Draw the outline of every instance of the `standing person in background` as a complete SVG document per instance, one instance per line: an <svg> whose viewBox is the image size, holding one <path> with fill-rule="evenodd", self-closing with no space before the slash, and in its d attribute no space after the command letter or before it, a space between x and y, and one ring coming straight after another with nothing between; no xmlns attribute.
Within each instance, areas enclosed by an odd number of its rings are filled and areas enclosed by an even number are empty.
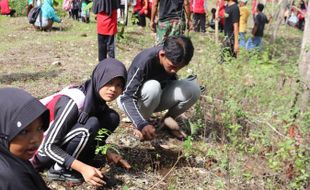
<svg viewBox="0 0 310 190"><path fill-rule="evenodd" d="M0 7L1 15L10 15L11 17L14 16L15 12L16 12L15 10L10 8L9 5L9 4L8 0L2 0L0 3Z"/></svg>
<svg viewBox="0 0 310 190"><path fill-rule="evenodd" d="M297 27L301 30L304 30L305 22L305 18L307 14L307 3L303 0L299 0L297 7L301 10L299 10L297 11L298 23Z"/></svg>
<svg viewBox="0 0 310 190"><path fill-rule="evenodd" d="M82 22L89 23L90 21L90 10L85 8L87 7L87 6L90 2L90 0L82 0L81 7L81 14Z"/></svg>
<svg viewBox="0 0 310 190"><path fill-rule="evenodd" d="M235 57L236 57L239 50L239 43L238 39L239 33L239 27L240 13L239 8L237 4L234 0L224 0L228 2L225 8L224 28L224 33L225 37L224 42L224 46L222 58L224 58L225 54L228 52L230 56Z"/></svg>
<svg viewBox="0 0 310 190"><path fill-rule="evenodd" d="M147 26L146 25L146 16L148 13L148 0L136 0L136 4L133 8L134 14L135 16L138 20L137 25L143 27Z"/></svg>
<svg viewBox="0 0 310 190"><path fill-rule="evenodd" d="M120 2L116 0L94 0L93 5L93 11L97 16L97 24L98 46L98 60L100 61L108 57L112 58L116 57L115 56L115 35L117 32L117 10L120 6Z"/></svg>
<svg viewBox="0 0 310 190"><path fill-rule="evenodd" d="M125 20L124 15L125 17L125 7L126 1L127 1L127 7L128 5L128 0L122 0L120 0L119 14L119 18L123 20Z"/></svg>
<svg viewBox="0 0 310 190"><path fill-rule="evenodd" d="M73 3L72 0L64 0L63 3L63 9L68 12L69 18L73 17L72 16L72 11L71 13Z"/></svg>
<svg viewBox="0 0 310 190"><path fill-rule="evenodd" d="M221 1L217 1L219 8L218 14L219 20L219 31L222 32L223 32L224 28L225 12L226 2L227 4L226 0L219 0Z"/></svg>
<svg viewBox="0 0 310 190"><path fill-rule="evenodd" d="M38 16L35 23L34 24L35 29L39 30L43 30L50 31L54 22L56 22L60 23L61 21L61 19L57 16L55 11L53 7L53 0L44 0L44 3L42 4L41 11L41 17L39 14Z"/></svg>
<svg viewBox="0 0 310 190"><path fill-rule="evenodd" d="M253 37L248 39L247 43L246 44L246 49L249 50L256 48L260 48L262 43L262 38L264 34L264 30L265 24L269 23L271 17L268 19L264 13L262 12L264 8L264 5L260 3L257 6L257 14L255 18L255 21L254 26L252 30L252 33Z"/></svg>
<svg viewBox="0 0 310 190"><path fill-rule="evenodd" d="M80 5L80 0L72 0L72 4L71 13L73 19L75 20L79 20Z"/></svg>
<svg viewBox="0 0 310 190"><path fill-rule="evenodd" d="M191 0L191 6L193 14L194 24L194 31L197 32L201 32L205 33L206 31L206 25L207 7L207 0Z"/></svg>
<svg viewBox="0 0 310 190"><path fill-rule="evenodd" d="M151 30L156 33L156 44L158 44L163 43L164 39L170 36L176 35L180 35L184 33L185 24L184 20L185 20L185 14L186 15L186 25L187 25L189 29L192 29L192 24L189 0L153 0L152 5L151 17L150 24ZM157 15L158 5L159 4L158 22L159 23L155 24L155 16ZM183 13L185 12L186 14Z"/></svg>
<svg viewBox="0 0 310 190"><path fill-rule="evenodd" d="M245 34L246 32L248 19L251 13L250 12L246 5L248 0L241 0L240 3L239 7L240 11L240 20L239 25L240 23L239 30L239 39L240 37L239 43L240 47L245 47L246 42L245 38Z"/></svg>
<svg viewBox="0 0 310 190"><path fill-rule="evenodd" d="M13 88L1 88L0 91L0 190L46 190L50 189L46 185L39 173L37 173L29 161L30 158L34 155L42 141L43 137L43 132L49 127L49 111L38 100L28 93L21 89Z"/></svg>

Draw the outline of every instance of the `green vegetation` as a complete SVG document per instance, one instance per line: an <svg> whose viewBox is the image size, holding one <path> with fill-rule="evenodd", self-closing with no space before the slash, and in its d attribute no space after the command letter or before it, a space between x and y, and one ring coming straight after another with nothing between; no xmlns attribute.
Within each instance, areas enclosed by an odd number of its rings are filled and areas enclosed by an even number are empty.
<svg viewBox="0 0 310 190"><path fill-rule="evenodd" d="M182 143L182 155L185 161L177 165L169 177L166 189L185 189L189 187L202 187L206 189L310 189L310 144L309 140L310 128L310 113L300 113L296 103L296 97L300 92L298 69L298 62L301 40L301 32L286 26L281 26L276 44L269 44L268 29L264 41L264 50L260 52L248 52L241 50L237 59L228 60L223 64L219 64L220 45L215 43L214 33L201 34L190 32L195 48L195 55L188 67L181 71L180 78L184 78L190 74L197 74L199 83L207 88L199 101L187 114L191 116L188 125L188 131L189 137ZM79 83L89 77L90 73L97 62L96 26L94 22L88 24L78 23L64 18L64 31L54 31L49 33L33 31L23 18L0 18L0 31L2 35L0 49L0 86L15 86L24 88L38 97L42 97L52 93L70 84ZM129 66L134 56L143 49L154 45L154 37L150 33L149 29L138 29L132 25L125 27L121 38L118 38L116 54L119 59ZM191 174L184 166L191 166L192 170L201 169L195 177L202 176L207 182L200 183L194 180L181 183L179 179L187 179ZM142 163L140 158L133 158L130 163L134 166ZM52 61L59 61L63 64L59 67L51 65ZM96 150L104 155L107 146ZM153 158L154 162L147 165L158 164L159 157ZM146 174L155 173L154 171L145 169L142 173ZM130 184L123 184L123 189L131 189ZM103 130L97 138L103 137L107 132ZM186 175L178 176L182 168ZM36 77L32 76L41 73ZM143 165L143 168L150 168Z"/></svg>
<svg viewBox="0 0 310 190"><path fill-rule="evenodd" d="M22 16L26 15L26 7L27 1L25 0L10 0L9 3L10 1L10 6L11 8L16 10L16 15L18 16Z"/></svg>
<svg viewBox="0 0 310 190"><path fill-rule="evenodd" d="M262 52L246 52L242 50L237 59L228 60L225 64L218 64L219 48L211 38L197 34L191 34L192 39L198 44L204 44L196 46L196 55L190 66L194 73L198 75L198 80L207 87L207 92L201 98L200 102L196 105L190 127L199 130L201 135L206 135L201 138L216 146L210 146L207 155L218 161L214 168L220 167L221 171L225 173L225 178L231 180L216 180L217 188L229 189L233 187L246 188L246 183L269 189L281 189L285 188L298 189L309 189L310 171L310 144L308 140L310 129L309 113L300 113L296 104L295 99L300 90L299 86L298 65L299 48L289 48L289 55L283 54L288 51L286 48L290 42L298 47L296 41L300 43L300 36L291 28L284 28L293 33L279 38L280 42L272 46L266 43ZM190 153L194 157L197 143L192 142L192 136L184 142L184 155L188 158ZM268 41L268 35L265 40ZM184 72L184 76L188 73Z"/></svg>
<svg viewBox="0 0 310 190"><path fill-rule="evenodd" d="M95 153L98 154L106 155L108 150L111 149L118 153L119 153L119 152L115 145L111 144L107 144L106 145L105 140L111 133L108 129L103 128L99 130L97 135L95 139L96 139L98 143L96 148Z"/></svg>

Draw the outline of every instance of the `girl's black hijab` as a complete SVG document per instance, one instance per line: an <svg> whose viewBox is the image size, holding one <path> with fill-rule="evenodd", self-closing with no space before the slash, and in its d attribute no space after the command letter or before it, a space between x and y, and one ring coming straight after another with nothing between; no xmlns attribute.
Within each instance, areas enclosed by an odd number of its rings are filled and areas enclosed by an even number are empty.
<svg viewBox="0 0 310 190"><path fill-rule="evenodd" d="M40 116L43 115L44 129L45 130L49 127L49 111L45 108L43 104L41 103L34 97L25 91L21 89L15 88L1 88L0 91L0 146L3 148L8 149L9 142L31 123Z"/></svg>
<svg viewBox="0 0 310 190"><path fill-rule="evenodd" d="M9 150L9 142L11 141L23 130L36 119L41 116L43 120L43 127L45 131L49 125L49 112L47 108L35 98L24 90L16 88L0 88L0 150L2 158L13 168L17 170L14 172L20 172L27 173L31 177L33 181L39 189L47 189L46 185L38 173L34 169L30 163L19 158L13 155ZM2 167L2 163L0 163L0 167Z"/></svg>
<svg viewBox="0 0 310 190"><path fill-rule="evenodd" d="M123 86L125 87L127 76L127 72L124 64L117 60L113 58L107 58L102 61L97 65L92 74L91 79L88 80L83 84L79 87L84 93L86 97L84 103L78 122L82 124L85 124L88 118L93 115L98 115L105 110L107 106L105 101L101 98L99 94L99 90L111 80L117 77L122 77L124 84Z"/></svg>
<svg viewBox="0 0 310 190"><path fill-rule="evenodd" d="M92 9L95 15L96 14L97 14L101 12L104 12L110 16L111 16L112 12L112 10L118 9L120 6L120 0L95 0L93 1L93 5Z"/></svg>

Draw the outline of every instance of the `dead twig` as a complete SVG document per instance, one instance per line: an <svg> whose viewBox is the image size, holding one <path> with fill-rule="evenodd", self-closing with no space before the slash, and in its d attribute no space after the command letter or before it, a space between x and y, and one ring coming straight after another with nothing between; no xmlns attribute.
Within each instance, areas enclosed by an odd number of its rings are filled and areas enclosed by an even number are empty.
<svg viewBox="0 0 310 190"><path fill-rule="evenodd" d="M255 120L260 123L264 123L276 133L280 136L285 137L283 138L288 138L288 137L284 135L274 128L270 123L266 121L263 121Z"/></svg>
<svg viewBox="0 0 310 190"><path fill-rule="evenodd" d="M255 120L260 123L264 123L276 133L280 136L286 139L291 139L291 138L281 133L272 126L269 122L265 121ZM301 144L298 145L304 148L309 151L310 151L310 148L305 145Z"/></svg>
<svg viewBox="0 0 310 190"><path fill-rule="evenodd" d="M166 179L169 174L173 171L178 163L182 157L182 155L179 155L176 161L172 167L166 174L165 177L164 175L162 179L161 179L155 184L149 188L149 190L153 189L158 185L164 180Z"/></svg>

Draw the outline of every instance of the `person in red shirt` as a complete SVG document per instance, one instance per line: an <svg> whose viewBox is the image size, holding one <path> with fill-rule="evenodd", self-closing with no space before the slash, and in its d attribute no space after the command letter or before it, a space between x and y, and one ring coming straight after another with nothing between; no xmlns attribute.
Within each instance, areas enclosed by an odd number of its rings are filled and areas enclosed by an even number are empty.
<svg viewBox="0 0 310 190"><path fill-rule="evenodd" d="M220 18L219 23L219 30L222 32L224 30L224 26L225 12L225 0L222 0L218 3L220 3L219 6L219 10L218 17Z"/></svg>
<svg viewBox="0 0 310 190"><path fill-rule="evenodd" d="M0 11L1 15L10 15L11 17L14 16L14 15L16 11L14 9L10 9L8 0L2 0L0 3Z"/></svg>
<svg viewBox="0 0 310 190"><path fill-rule="evenodd" d="M98 45L98 60L101 61L107 58L107 56L110 58L115 58L115 35L117 32L117 10L120 6L120 2L119 1L111 0L107 0L103 1L99 0L94 0L93 7L93 11L95 15L96 13L97 23Z"/></svg>
<svg viewBox="0 0 310 190"><path fill-rule="evenodd" d="M147 26L146 25L146 18L145 18L148 13L148 0L137 0L136 3L136 4L133 8L134 15L138 20L137 25L143 27Z"/></svg>
<svg viewBox="0 0 310 190"><path fill-rule="evenodd" d="M207 5L207 1L205 0L192 0L190 1L191 9L192 13L193 11L194 27L194 31L197 32L206 32L206 21Z"/></svg>

